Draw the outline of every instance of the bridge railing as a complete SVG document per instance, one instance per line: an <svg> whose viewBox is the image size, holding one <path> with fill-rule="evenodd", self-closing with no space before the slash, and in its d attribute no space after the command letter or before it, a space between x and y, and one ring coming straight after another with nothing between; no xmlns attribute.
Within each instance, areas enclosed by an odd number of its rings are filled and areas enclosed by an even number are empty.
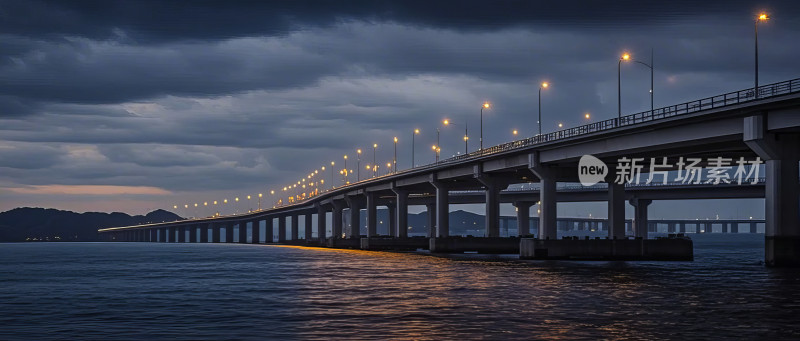
<svg viewBox="0 0 800 341"><path fill-rule="evenodd" d="M716 108L793 93L800 92L800 78L761 86L757 90L760 96L756 97L754 89L747 89L664 107L610 119L539 135L490 147L480 150L442 160L435 164L449 163L466 159L530 146L552 141L575 137L595 132L609 130L614 128L632 125L665 118L688 114L704 110ZM416 169L424 168L425 166L414 168Z"/></svg>

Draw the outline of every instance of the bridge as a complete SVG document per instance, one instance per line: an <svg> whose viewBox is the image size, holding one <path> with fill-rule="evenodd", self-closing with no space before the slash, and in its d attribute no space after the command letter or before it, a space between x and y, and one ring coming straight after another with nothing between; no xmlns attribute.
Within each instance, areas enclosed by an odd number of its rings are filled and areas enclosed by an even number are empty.
<svg viewBox="0 0 800 341"><path fill-rule="evenodd" d="M759 197L765 198L765 263L769 266L800 266L800 188L798 164L800 153L800 78L758 87L758 94L752 89L738 91L571 128L490 147L430 164L360 181L326 191L289 205L238 215L186 220L174 222L104 229L98 230L106 240L141 241L166 241L168 231L175 234L174 241L206 242L233 241L234 226L238 226L239 240L245 242L248 229L256 242L262 226L270 234L277 220L278 242L297 240L299 221L303 216L307 244L334 247L370 247L379 241L398 246L427 245L431 251L456 251L468 244L504 248L515 243L522 258L585 257L585 250L599 247L605 251L587 256L611 259L652 259L646 253L670 248L671 242L648 239L647 207L653 200L715 198ZM585 155L592 155L613 169L632 159L693 158L701 160L698 166L715 169L713 160L720 157L764 160L764 175L756 184L722 185L691 183L685 186L673 184L638 186L617 183L611 171L606 178L607 185L558 189L557 183L578 183L578 162ZM572 239L559 246L557 205L558 201L603 201L608 203L608 239L581 246ZM467 242L450 236L449 205L468 202L483 203L485 207L485 236ZM408 237L408 207L413 204L426 205L430 219L427 241ZM500 202L512 202L516 207L520 238L500 238ZM382 237L377 234L377 206L386 206L390 214L390 236ZM625 202L634 205L633 240L626 236ZM540 212L535 237L530 228L530 207L536 204ZM682 171L681 164L670 162L661 166L660 172ZM359 224L362 208L366 214L366 232L363 237ZM512 190L514 184L532 184L528 190ZM286 236L287 217L291 224L290 237ZM330 215L331 236L326 235ZM350 217L345 227L344 212ZM317 230L315 239L312 229L315 222ZM628 246L637 250L626 253Z"/></svg>

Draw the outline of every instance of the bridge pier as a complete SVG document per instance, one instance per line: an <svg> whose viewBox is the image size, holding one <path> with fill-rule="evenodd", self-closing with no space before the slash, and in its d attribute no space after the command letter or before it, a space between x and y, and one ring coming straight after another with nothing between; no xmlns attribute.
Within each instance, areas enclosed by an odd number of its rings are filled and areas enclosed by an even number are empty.
<svg viewBox="0 0 800 341"><path fill-rule="evenodd" d="M648 207L652 202L652 200L635 198L630 200L631 205L635 207L634 220L634 237L639 238L647 239L648 235Z"/></svg>
<svg viewBox="0 0 800 341"><path fill-rule="evenodd" d="M286 216L279 216L278 219L278 242L281 243L285 243L287 239L286 236Z"/></svg>
<svg viewBox="0 0 800 341"><path fill-rule="evenodd" d="M800 266L800 204L798 179L800 155L798 148L800 144L800 135L793 133L769 133L767 123L766 114L744 117L743 141L765 162L765 261L767 266Z"/></svg>
<svg viewBox="0 0 800 341"><path fill-rule="evenodd" d="M682 223L679 223L679 233L685 233L686 231L686 224L684 222L680 222Z"/></svg>
<svg viewBox="0 0 800 341"><path fill-rule="evenodd" d="M518 229L518 235L522 237L525 236L531 236L530 223L530 208L533 204L532 202L522 201L518 201L513 204L516 208L517 225Z"/></svg>
<svg viewBox="0 0 800 341"><path fill-rule="evenodd" d="M239 228L238 232L238 243L243 243L241 244L247 243L247 234L248 226L247 228L248 222L246 221L240 221L238 224Z"/></svg>
<svg viewBox="0 0 800 341"><path fill-rule="evenodd" d="M317 213L317 233L318 239L321 243L327 239L326 232L326 217L327 211L321 204L317 203L316 205Z"/></svg>
<svg viewBox="0 0 800 341"><path fill-rule="evenodd" d="M304 213L304 240L308 241L313 240L313 212L308 211L305 215Z"/></svg>
<svg viewBox="0 0 800 341"><path fill-rule="evenodd" d="M427 236L428 238L432 238L436 236L436 206L435 202L426 204L427 220L427 231L428 229Z"/></svg>
<svg viewBox="0 0 800 341"><path fill-rule="evenodd" d="M261 242L260 224L261 220L253 220L251 223L251 239L252 244L260 244Z"/></svg>
<svg viewBox="0 0 800 341"><path fill-rule="evenodd" d="M540 207L538 231L538 239L557 239L558 233L557 220L556 171L542 164L540 160L539 151L529 154L528 165L529 169L540 181Z"/></svg>
<svg viewBox="0 0 800 341"><path fill-rule="evenodd" d="M347 236L348 239L358 239L360 244L360 210L363 205L359 196L345 196L345 200L349 208L349 213L350 219L347 233L349 233Z"/></svg>
<svg viewBox="0 0 800 341"><path fill-rule="evenodd" d="M332 204L333 208L332 213L332 238L337 239L343 238L343 211L345 204L342 200L332 200Z"/></svg>
<svg viewBox="0 0 800 341"><path fill-rule="evenodd" d="M299 214L293 214L295 215L291 215L290 236L290 240L295 241L299 239Z"/></svg>
<svg viewBox="0 0 800 341"><path fill-rule="evenodd" d="M484 173L480 165L474 166L474 176L485 188L485 236L491 238L500 237L500 191L508 187L508 182L501 178Z"/></svg>
<svg viewBox="0 0 800 341"><path fill-rule="evenodd" d="M750 233L757 233L758 229L757 231L757 223L752 223L751 221L750 226Z"/></svg>
<svg viewBox="0 0 800 341"><path fill-rule="evenodd" d="M437 180L434 173L431 177L430 182L436 190L436 203L435 207L436 213L436 232L434 237L439 238L449 237L449 192L447 188L444 184Z"/></svg>
<svg viewBox="0 0 800 341"><path fill-rule="evenodd" d="M366 192L366 203L367 225L367 237L378 237L377 226L377 196L375 192Z"/></svg>
<svg viewBox="0 0 800 341"><path fill-rule="evenodd" d="M218 223L214 223L212 227L211 240L212 243L219 243L221 242L221 238L222 230L221 225Z"/></svg>
<svg viewBox="0 0 800 341"><path fill-rule="evenodd" d="M208 243L208 240L209 230L212 224L208 223L210 224L204 224L200 226L200 228L199 243Z"/></svg>
<svg viewBox="0 0 800 341"><path fill-rule="evenodd" d="M388 217L388 235L393 237L397 237L401 232L403 236L407 237L408 231L407 225L403 232L398 229L397 218L397 208L396 203L390 203L387 205Z"/></svg>
<svg viewBox="0 0 800 341"><path fill-rule="evenodd" d="M186 234L187 227L183 226L182 226L177 229L177 233L178 235L176 239L178 243L186 243L187 241Z"/></svg>
<svg viewBox="0 0 800 341"><path fill-rule="evenodd" d="M189 232L189 237L188 242L191 243L197 243L199 231L199 225L194 225L187 228Z"/></svg>
<svg viewBox="0 0 800 341"><path fill-rule="evenodd" d="M265 220L265 243L273 243L274 241L274 231L273 227L274 223L274 217L272 216L268 216Z"/></svg>
<svg viewBox="0 0 800 341"><path fill-rule="evenodd" d="M225 243L233 243L233 239L234 233L233 223L226 223L224 227L225 231Z"/></svg>
<svg viewBox="0 0 800 341"><path fill-rule="evenodd" d="M606 179L608 183L608 234L609 239L626 239L625 200L625 195L624 184L617 183L614 178L613 173L609 173Z"/></svg>

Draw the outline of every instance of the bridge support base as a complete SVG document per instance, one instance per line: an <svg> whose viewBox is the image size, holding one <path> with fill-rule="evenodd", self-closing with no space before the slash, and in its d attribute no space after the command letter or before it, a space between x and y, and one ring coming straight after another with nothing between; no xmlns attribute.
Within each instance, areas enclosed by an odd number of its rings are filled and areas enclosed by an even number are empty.
<svg viewBox="0 0 800 341"><path fill-rule="evenodd" d="M682 237L650 239L579 239L575 237L556 240L546 240L530 238L522 238L520 242L520 259L551 260L555 259L578 260L627 260L670 261L693 261L693 244L690 238Z"/></svg>

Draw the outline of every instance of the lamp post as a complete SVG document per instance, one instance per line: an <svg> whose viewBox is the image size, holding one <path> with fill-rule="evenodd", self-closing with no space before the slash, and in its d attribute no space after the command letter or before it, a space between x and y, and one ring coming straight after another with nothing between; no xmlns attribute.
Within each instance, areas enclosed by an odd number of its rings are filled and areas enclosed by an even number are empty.
<svg viewBox="0 0 800 341"><path fill-rule="evenodd" d="M396 174L397 171L397 148L398 138L396 137L394 137L394 152L393 163L393 167L391 167Z"/></svg>
<svg viewBox="0 0 800 341"><path fill-rule="evenodd" d="M468 121L465 121L464 125L465 127L465 133L463 138L465 143L465 156L468 152ZM457 125L459 124L455 123L448 119L446 119L442 122L445 126L450 125Z"/></svg>
<svg viewBox="0 0 800 341"><path fill-rule="evenodd" d="M415 166L415 135L416 135L420 133L420 130L415 128L412 134L412 150L411 167L409 168L414 168Z"/></svg>
<svg viewBox="0 0 800 341"><path fill-rule="evenodd" d="M335 188L335 184L334 179L335 175L334 174L334 170L335 162L333 161L331 161L331 168L330 166L331 173L331 177L330 181L331 185L331 189Z"/></svg>
<svg viewBox="0 0 800 341"><path fill-rule="evenodd" d="M619 61L629 61L629 60L642 65L650 69L650 78L651 82L650 91L651 113L651 115L654 110L654 104L653 100L654 90L653 85L654 87L654 79L653 75L654 71L653 62L653 51L651 48L651 55L650 64L645 63L641 61L637 60L630 59L630 56L627 54L623 55L623 58ZM626 59L625 56L629 56Z"/></svg>
<svg viewBox="0 0 800 341"><path fill-rule="evenodd" d="M486 102L481 106L480 115L480 147L479 151L483 149L483 118L482 120L483 114L483 109L488 109L490 106L488 102ZM438 144L438 139L437 142Z"/></svg>
<svg viewBox="0 0 800 341"><path fill-rule="evenodd" d="M542 133L542 127L541 106L541 92L543 88L545 89L549 87L549 83L547 82L542 82L539 88L538 95L538 122L537 120L538 125L539 135L543 134Z"/></svg>
<svg viewBox="0 0 800 341"><path fill-rule="evenodd" d="M344 173L343 171L344 179L344 184L346 185L348 181L347 180L347 155L344 155Z"/></svg>
<svg viewBox="0 0 800 341"><path fill-rule="evenodd" d="M759 74L758 65L758 25L759 21L765 21L769 19L766 13L762 13L755 19L755 75L754 92L756 100L759 96L758 85L759 84L758 79Z"/></svg>
<svg viewBox="0 0 800 341"><path fill-rule="evenodd" d="M386 174L388 175L392 169L392 163L387 163L387 169ZM396 161L395 163L395 169L396 167Z"/></svg>
<svg viewBox="0 0 800 341"><path fill-rule="evenodd" d="M377 144L373 144L373 165L376 165L376 154ZM374 169L373 173L373 177L377 176L376 175L376 171Z"/></svg>
<svg viewBox="0 0 800 341"><path fill-rule="evenodd" d="M439 159L439 152L440 148L433 144L432 149L434 151L435 157L435 163L438 163Z"/></svg>
<svg viewBox="0 0 800 341"><path fill-rule="evenodd" d="M621 117L621 62L623 61L627 61L630 57L629 53L624 53L621 57L618 62L618 118L617 125L619 125L619 120Z"/></svg>
<svg viewBox="0 0 800 341"><path fill-rule="evenodd" d="M360 181L360 156L362 152L361 149L357 149L357 181Z"/></svg>

